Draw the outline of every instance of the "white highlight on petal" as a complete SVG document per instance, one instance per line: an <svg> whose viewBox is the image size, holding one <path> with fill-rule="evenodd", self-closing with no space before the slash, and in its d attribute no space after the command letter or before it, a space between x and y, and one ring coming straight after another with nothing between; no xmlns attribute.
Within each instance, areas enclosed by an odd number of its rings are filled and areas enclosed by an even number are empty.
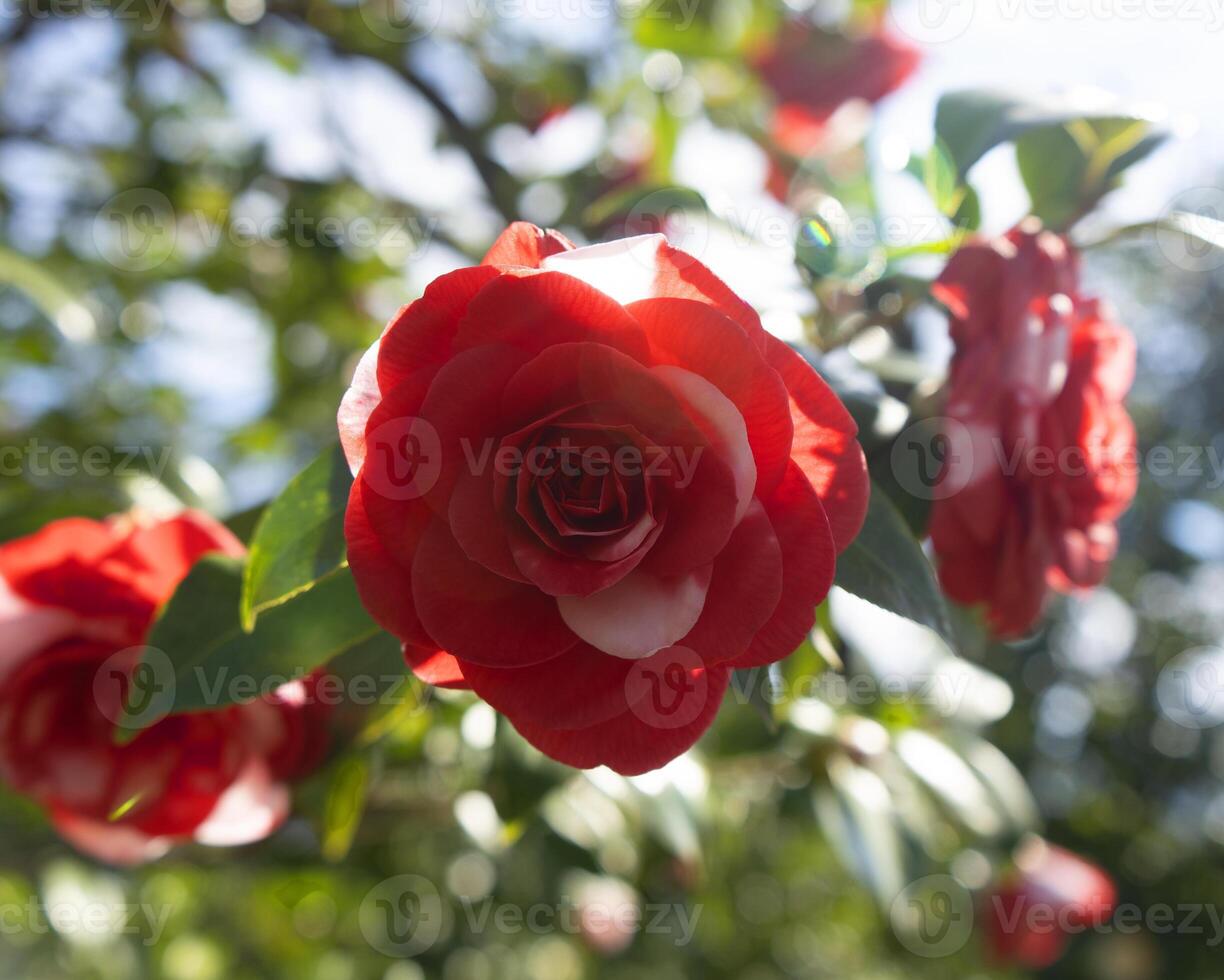
<svg viewBox="0 0 1224 980"><path fill-rule="evenodd" d="M338 412L337 420L342 447L354 477L362 466L365 454L365 428L369 417L381 400L381 393L378 385L376 369L379 349L382 341L381 336L365 352L358 363L350 386L344 394Z"/></svg>
<svg viewBox="0 0 1224 980"><path fill-rule="evenodd" d="M169 851L173 843L170 839L150 837L129 826L97 822L61 812L53 820L57 832L75 848L100 860L116 866L131 866L158 859Z"/></svg>
<svg viewBox="0 0 1224 980"><path fill-rule="evenodd" d="M13 591L4 579L0 577L0 681L27 658L73 632L77 625L76 617L62 609L30 603Z"/></svg>
<svg viewBox="0 0 1224 980"><path fill-rule="evenodd" d="M731 469L735 480L737 503L734 521L738 525L752 502L757 479L757 471L748 438L745 420L736 405L713 384L703 377L680 367L665 365L653 367L652 372L661 377L669 387L705 419L721 456Z"/></svg>
<svg viewBox="0 0 1224 980"><path fill-rule="evenodd" d="M710 565L675 579L663 580L643 571L636 571L609 588L586 597L561 597L556 601L563 620L579 637L607 654L624 659L643 659L662 649L673 645L690 631L699 619L704 607L713 569Z"/></svg>
<svg viewBox="0 0 1224 980"><path fill-rule="evenodd" d="M271 834L287 817L289 810L289 792L283 784L274 782L264 761L257 758L247 764L237 779L220 798L207 820L196 829L194 837L197 842L211 846L236 846L261 840Z"/></svg>
<svg viewBox="0 0 1224 980"><path fill-rule="evenodd" d="M596 245L583 247L549 256L540 264L543 269L568 274L603 292L623 305L656 296L655 285L659 270L658 252L667 243L663 235L654 234L634 237Z"/></svg>

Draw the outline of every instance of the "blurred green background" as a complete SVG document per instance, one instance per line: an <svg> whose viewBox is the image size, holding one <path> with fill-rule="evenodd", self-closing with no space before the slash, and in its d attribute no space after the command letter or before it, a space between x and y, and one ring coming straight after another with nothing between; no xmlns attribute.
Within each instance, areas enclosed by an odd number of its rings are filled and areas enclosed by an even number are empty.
<svg viewBox="0 0 1224 980"><path fill-rule="evenodd" d="M941 88L997 82L986 65L1011 43L998 16L950 38L914 36L878 2L788 6L767 0L356 3L180 0L6 4L0 22L0 501L0 540L25 534L58 516L201 505L247 534L260 507L334 437L335 409L359 355L393 313L440 273L477 259L507 220L522 217L586 240L663 229L720 272L761 310L768 328L806 347L860 415L877 478L888 476L891 439L935 392L947 346L924 290L965 218L928 153L931 109ZM631 978L994 977L1030 974L993 962L971 916L1023 833L1036 831L1108 869L1124 901L1145 909L1224 900L1224 652L1209 650L1224 629L1224 454L1218 314L1224 282L1211 252L1173 258L1152 235L1114 233L1190 192L1199 211L1219 202L1216 144L1186 141L1175 112L1169 150L1081 227L1090 284L1116 304L1140 340L1140 375L1131 402L1144 451L1168 449L1173 463L1148 466L1109 588L1058 604L1049 628L1024 645L989 645L969 615L958 623L961 656L843 596L824 607L815 640L770 676L742 675L700 751L640 779L575 772L545 761L471 696L407 687L355 721L327 767L299 790L297 817L269 842L232 853L189 848L143 870L116 873L72 854L25 801L5 796L0 814L0 973L7 977L350 980ZM1151 929L1083 935L1044 976L1118 980L1219 977L1221 954L1205 913L1202 934ZM851 75L803 81L806 93L837 108L808 153L780 149L774 95L758 69L773 37L797 14L822 27L819 58ZM853 60L859 42L884 30L924 57L917 75L873 112L854 83L881 65ZM897 897L948 881L966 898L967 930L940 946L924 940ZM1013 164L992 153L977 184L983 227L999 231L1029 208ZM1055 82L1126 75L1135 51L1122 42L1073 64L1059 55L1077 31L1033 52ZM339 668L399 670L397 651L375 642ZM1208 99L1187 76L1185 110ZM417 928L406 938L388 926L399 912Z"/></svg>

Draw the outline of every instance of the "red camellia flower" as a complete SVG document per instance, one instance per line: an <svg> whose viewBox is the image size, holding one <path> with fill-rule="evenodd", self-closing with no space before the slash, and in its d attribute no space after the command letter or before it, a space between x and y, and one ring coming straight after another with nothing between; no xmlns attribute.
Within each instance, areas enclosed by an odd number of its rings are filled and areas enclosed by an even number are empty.
<svg viewBox="0 0 1224 980"><path fill-rule="evenodd" d="M242 555L242 545L222 526L201 513L189 512L156 523L125 515L102 522L83 519L58 520L32 535L0 547L0 773L13 788L45 806L56 829L77 848L114 864L128 864L156 858L180 841L229 846L264 838L284 820L288 810L287 780L305 773L319 761L327 741L307 680L284 685L271 697L242 706L161 718L123 745L116 738L117 723L127 723L124 708L135 711L132 684L141 684L142 643L155 613L198 558L210 552ZM135 692L156 698L158 680Z"/></svg>
<svg viewBox="0 0 1224 980"><path fill-rule="evenodd" d="M362 360L338 414L342 441L356 477L346 514L349 561L363 600L377 620L403 640L406 657L418 676L434 684L469 687L506 716L527 739L553 758L581 768L605 764L627 774L657 768L692 745L715 715L732 669L776 662L801 644L832 581L836 554L856 535L865 513L869 485L854 423L839 400L800 356L764 332L756 313L695 259L653 234L578 249L558 233L518 222L503 233L480 266L443 275L395 318Z"/></svg>
<svg viewBox="0 0 1224 980"><path fill-rule="evenodd" d="M982 918L990 950L999 962L1037 969L1048 967L1061 956L1071 936L1106 924L1116 904L1117 894L1113 881L1103 870L1068 851L1033 837L1020 847L1015 858L1015 873L985 896Z"/></svg>
<svg viewBox="0 0 1224 980"><path fill-rule="evenodd" d="M775 144L794 156L803 157L822 142L828 121L840 107L856 98L874 104L901 86L916 69L922 57L918 49L882 31L854 37L822 30L801 20L791 20L778 33L770 46L753 60L756 69L776 100L771 130Z"/></svg>
<svg viewBox="0 0 1224 980"><path fill-rule="evenodd" d="M1079 294L1077 258L1064 240L1029 221L998 241L973 243L957 251L934 288L934 295L949 308L954 349L945 414L948 458L932 511L931 535L945 592L963 604L986 603L989 622L998 634L1008 638L1025 633L1039 618L1049 587L1064 592L1101 583L1117 547L1116 519L1125 511L1136 491L1135 434L1123 402L1134 376L1134 340L1102 303Z"/></svg>

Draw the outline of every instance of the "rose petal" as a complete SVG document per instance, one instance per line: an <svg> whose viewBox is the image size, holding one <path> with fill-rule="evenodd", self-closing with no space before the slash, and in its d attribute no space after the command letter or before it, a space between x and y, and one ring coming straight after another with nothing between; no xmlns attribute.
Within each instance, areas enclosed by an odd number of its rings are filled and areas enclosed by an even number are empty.
<svg viewBox="0 0 1224 980"><path fill-rule="evenodd" d="M640 714L631 710L603 723L581 729L564 729L550 728L511 716L510 720L519 733L542 752L563 763L579 768L606 766L625 776L637 775L660 767L692 747L712 722L719 708L731 674L726 668L716 667L702 670L700 679L684 697L695 704L680 703L675 710L693 718L685 724L664 728L652 722L648 711L642 710Z"/></svg>
<svg viewBox="0 0 1224 980"><path fill-rule="evenodd" d="M0 577L0 682L29 657L73 633L77 629L78 621L74 615L60 608L32 604L13 592L4 579Z"/></svg>
<svg viewBox="0 0 1224 980"><path fill-rule="evenodd" d="M689 632L697 622L704 606L712 575L712 566L706 566L675 578L662 579L639 569L608 589L585 597L570 596L558 598L557 606L564 621L574 633L598 649L612 656L627 659L641 659L674 644Z"/></svg>
<svg viewBox="0 0 1224 980"><path fill-rule="evenodd" d="M473 298L460 322L456 343L460 350L492 343L508 344L532 353L566 342L594 342L616 348L639 360L646 360L648 348L641 326L619 303L574 277L546 271L524 272L505 275L488 285Z"/></svg>
<svg viewBox="0 0 1224 980"><path fill-rule="evenodd" d="M734 480L736 499L734 522L740 522L751 503L756 486L757 473L744 419L734 403L709 381L685 369L672 366L658 366L653 369L653 373L663 378L670 388L696 412L707 425L706 433L729 467Z"/></svg>
<svg viewBox="0 0 1224 980"><path fill-rule="evenodd" d="M562 272L583 280L624 305L655 297L671 297L695 300L711 305L740 325L753 341L758 344L765 335L756 312L693 256L672 247L661 234L628 238L560 253L542 260L541 268Z"/></svg>
<svg viewBox="0 0 1224 980"><path fill-rule="evenodd" d="M565 236L552 229L544 230L528 222L512 222L499 236L484 257L481 264L487 266L538 268L545 257L576 247Z"/></svg>
<svg viewBox="0 0 1224 980"><path fill-rule="evenodd" d="M687 369L716 385L738 408L745 422L757 472L757 493L762 496L770 495L781 479L789 462L794 429L786 386L743 329L718 310L703 303L686 299L664 298L634 303L628 310L644 326L651 348L651 360L656 364L668 364Z"/></svg>
<svg viewBox="0 0 1224 980"><path fill-rule="evenodd" d="M169 852L174 842L171 838L151 837L130 826L90 820L66 810L56 809L51 812L51 820L56 830L67 842L80 851L108 864L121 867L128 867L157 860Z"/></svg>
<svg viewBox="0 0 1224 980"><path fill-rule="evenodd" d="M289 792L285 785L273 780L263 759L256 757L251 759L240 775L221 796L209 817L195 830L194 839L199 843L211 846L238 846L262 840L275 831L287 818L289 811Z"/></svg>
<svg viewBox="0 0 1224 980"><path fill-rule="evenodd" d="M447 652L426 647L419 647L405 642L402 648L407 664L417 678L424 682L434 686L456 689L466 689L470 687L465 678L462 664L454 657Z"/></svg>
<svg viewBox="0 0 1224 980"><path fill-rule="evenodd" d="M576 645L580 639L565 625L552 598L542 594L536 588L501 578L466 556L443 521L435 520L426 531L418 547L412 575L413 596L422 624L438 646L465 662L496 667L521 667L550 660Z"/></svg>
<svg viewBox="0 0 1224 980"><path fill-rule="evenodd" d="M691 631L679 641L678 645L695 651L707 665L713 666L742 656L749 648L760 629L769 621L779 604L783 591L784 572L783 551L768 515L759 501L754 501L714 564L714 571L701 617Z"/></svg>
<svg viewBox="0 0 1224 980"><path fill-rule="evenodd" d="M360 469L365 457L365 432L369 417L378 405L382 397L377 378L377 365L381 338L369 347L359 361L349 387L342 398L337 417L337 422L341 444L351 471L355 476Z"/></svg>
<svg viewBox="0 0 1224 980"><path fill-rule="evenodd" d="M857 426L839 398L802 357L776 338L767 335L765 342L766 360L781 376L790 394L794 436L791 455L818 493L839 553L856 537L865 519L870 491L870 484L864 453L856 438Z"/></svg>
<svg viewBox="0 0 1224 980"><path fill-rule="evenodd" d="M428 508L419 505L414 509L401 509L400 514L410 518L401 525L400 534L387 540L374 529L364 501L371 494L360 479L352 487L346 512L344 530L347 546L349 565L363 605L381 626L403 640L427 646L432 645L432 640L422 626L414 605L410 566L397 561L382 544L383 540L395 541L409 562L432 516Z"/></svg>
<svg viewBox="0 0 1224 980"><path fill-rule="evenodd" d="M380 341L377 374L378 385L383 392L388 392L410 375L423 371L433 374L450 357L459 321L472 299L481 289L500 275L497 269L484 266L465 268L440 276L431 283L420 298L402 309L388 327Z"/></svg>
<svg viewBox="0 0 1224 980"><path fill-rule="evenodd" d="M833 583L836 560L836 547L820 500L798 465L792 465L774 496L763 503L782 551L782 595L771 617L758 631L747 651L731 662L735 668L763 666L785 658L802 644L814 625L816 608L824 599Z"/></svg>
<svg viewBox="0 0 1224 980"><path fill-rule="evenodd" d="M497 710L508 716L551 727L581 727L601 723L629 709L626 693L626 677L634 662L608 655L584 642L546 663L521 668L501 669L466 664L464 672L474 691Z"/></svg>

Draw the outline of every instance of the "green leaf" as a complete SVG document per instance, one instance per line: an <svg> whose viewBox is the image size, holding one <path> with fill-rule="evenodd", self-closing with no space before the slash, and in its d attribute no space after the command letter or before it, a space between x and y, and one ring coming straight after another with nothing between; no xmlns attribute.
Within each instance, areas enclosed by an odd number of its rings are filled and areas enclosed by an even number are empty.
<svg viewBox="0 0 1224 980"><path fill-rule="evenodd" d="M1156 148L1164 139L1164 133L1153 133L1147 121L1128 119L1080 119L1066 125L1034 129L1016 139L1017 163L1032 202L1031 211L1052 229L1064 230L1093 208L1102 197L1117 185L1121 172Z"/></svg>
<svg viewBox="0 0 1224 980"><path fill-rule="evenodd" d="M825 835L846 867L870 888L880 906L885 909L905 884L903 849L897 822L896 807L886 785L879 775L839 754L831 758L828 767L829 789L817 789L815 796L816 811Z"/></svg>
<svg viewBox="0 0 1224 980"><path fill-rule="evenodd" d="M1013 141L1027 133L1038 129L1062 126L1079 121L1129 125L1138 122L1149 128L1151 124L1120 107L1078 102L1073 99L1028 99L997 91L968 90L949 93L939 100L935 122L936 138L950 156L961 179L990 150L1003 143ZM1147 153L1163 140L1163 135L1152 134L1153 143L1145 149ZM1136 160L1127 159L1126 166Z"/></svg>
<svg viewBox="0 0 1224 980"><path fill-rule="evenodd" d="M774 4L760 0L653 0L639 5L632 22L633 39L641 46L668 50L680 55L714 56L739 54L755 39L772 35L777 21L777 11Z"/></svg>
<svg viewBox="0 0 1224 980"><path fill-rule="evenodd" d="M197 563L175 592L151 630L147 644L153 651L144 659L156 669L167 659L173 670L172 686L172 714L212 709L246 701L273 691L279 684L306 675L341 652L378 633L378 627L364 610L347 566L336 570L305 591L263 613L252 632L244 631L239 620L238 606L242 585L242 562L224 556L208 556Z"/></svg>
<svg viewBox="0 0 1224 980"><path fill-rule="evenodd" d="M774 714L774 701L771 694L775 680L771 673L770 666L735 670L732 675L731 686L735 699L752 707L772 735L778 731L778 724Z"/></svg>
<svg viewBox="0 0 1224 980"><path fill-rule="evenodd" d="M1084 186L1090 156L1077 140L1068 126L1035 130L1019 138L1016 143L1017 164L1031 200L1030 211L1049 227L1064 228L1083 209L1086 195Z"/></svg>
<svg viewBox="0 0 1224 980"><path fill-rule="evenodd" d="M835 584L848 592L887 610L932 629L955 649L955 642L946 605L931 566L917 540L913 537L900 513L883 491L873 485L869 509L863 529L853 543L838 559Z"/></svg>
<svg viewBox="0 0 1224 980"><path fill-rule="evenodd" d="M241 616L244 629L251 631L260 612L285 602L340 566L345 561L344 513L352 483L352 476L341 448L337 445L324 452L292 479L285 489L264 511L251 540L242 588Z"/></svg>
<svg viewBox="0 0 1224 980"><path fill-rule="evenodd" d="M588 206L583 215L584 224L602 226L618 218L633 217L640 223L649 224L651 219L657 219L658 227L662 231L663 220L676 212L708 212L708 206L700 193L690 188L675 185L650 183L626 188L616 189L598 198Z"/></svg>
<svg viewBox="0 0 1224 980"><path fill-rule="evenodd" d="M0 284L8 284L23 292L67 340L74 342L92 341L98 332L93 316L86 307L41 264L7 248L0 248Z"/></svg>
<svg viewBox="0 0 1224 980"><path fill-rule="evenodd" d="M942 213L949 216L956 213L963 197L954 162L941 145L937 143L932 146L924 162L922 177L924 185L930 197Z"/></svg>
<svg viewBox="0 0 1224 980"><path fill-rule="evenodd" d="M333 770L324 807L321 841L321 851L325 859L334 863L342 861L349 853L364 812L371 776L369 760L363 755L349 757L339 762Z"/></svg>

